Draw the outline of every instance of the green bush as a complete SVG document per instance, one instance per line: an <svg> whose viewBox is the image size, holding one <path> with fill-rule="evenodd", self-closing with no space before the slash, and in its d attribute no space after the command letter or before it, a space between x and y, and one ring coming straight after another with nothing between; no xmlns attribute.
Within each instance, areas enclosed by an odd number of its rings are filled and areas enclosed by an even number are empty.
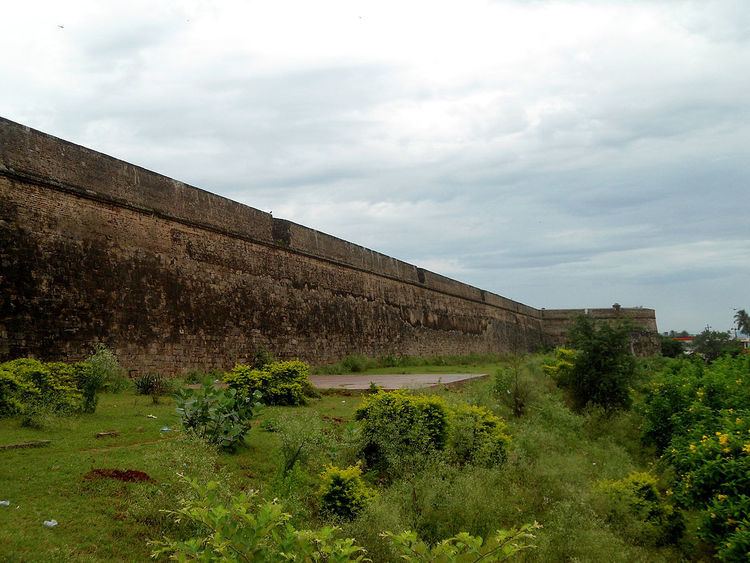
<svg viewBox="0 0 750 563"><path fill-rule="evenodd" d="M134 379L133 383L137 394L157 397L170 394L174 390L170 380L164 375L157 373L147 373Z"/></svg>
<svg viewBox="0 0 750 563"><path fill-rule="evenodd" d="M708 505L704 514L703 523L699 530L699 536L705 541L716 547L716 554L719 560L739 563L750 560L750 497L743 494L737 496L719 495Z"/></svg>
<svg viewBox="0 0 750 563"><path fill-rule="evenodd" d="M322 561L339 562L364 560L364 550L356 545L353 539L339 539L335 537L336 528L326 527L319 530L298 530L289 523L290 515L285 513L280 505L274 502L255 502L254 493L240 493L228 499L221 497L216 482L202 487L192 483L197 493L196 498L184 501L181 508L171 513L178 522L189 522L199 532L187 540L174 540L167 538L151 543L155 547L153 558L167 557L174 560L226 561L248 561L274 563L285 560L300 561Z"/></svg>
<svg viewBox="0 0 750 563"><path fill-rule="evenodd" d="M5 417L17 414L29 415L41 411L56 414L67 414L81 410L83 406L83 396L77 385L77 372L80 368L80 364L72 365L59 362L44 363L34 359L26 358L11 361L0 364L0 383L4 392L0 400L0 411Z"/></svg>
<svg viewBox="0 0 750 563"><path fill-rule="evenodd" d="M399 457L417 454L428 454L433 451L444 449L448 438L449 411L442 398L434 396L410 395L399 391L374 393L365 397L355 413L355 419L361 422L364 455L368 465L375 466L386 469Z"/></svg>
<svg viewBox="0 0 750 563"><path fill-rule="evenodd" d="M97 391L101 390L107 392L118 393L130 387L131 382L127 376L125 369L120 365L114 353L103 344L97 344L94 349L94 352L83 362L86 366L86 378L91 382L97 382L100 386ZM86 384L90 386L90 382Z"/></svg>
<svg viewBox="0 0 750 563"><path fill-rule="evenodd" d="M598 323L586 316L579 316L575 321L569 335L570 343L577 351L571 370L558 370L557 384L569 391L575 408L580 410L590 404L600 406L606 409L627 408L631 405L630 389L635 377L635 360L630 349L630 340L631 328L629 324Z"/></svg>
<svg viewBox="0 0 750 563"><path fill-rule="evenodd" d="M303 414L297 413L292 416L283 416L273 422L273 431L278 433L281 443L280 449L282 458L282 472L287 473L298 463L306 463L311 456L315 456L327 445L329 441L323 431L320 417L316 414Z"/></svg>
<svg viewBox="0 0 750 563"><path fill-rule="evenodd" d="M655 477L647 473L638 472L630 474L624 479L613 481L602 481L595 487L603 501L599 511L604 512L607 520L618 533L631 543L645 545L664 545L674 543L680 539L685 527L681 514L658 491Z"/></svg>
<svg viewBox="0 0 750 563"><path fill-rule="evenodd" d="M472 536L466 532L462 532L450 538L443 540L432 546L419 539L415 532L407 531L397 534L386 532L381 535L389 542L396 557L400 560L416 563L422 563L443 562L447 563L477 561L497 562L509 560L521 551L534 548L530 542L536 538L534 531L542 527L535 523L508 530L499 530L486 542L480 537Z"/></svg>
<svg viewBox="0 0 750 563"><path fill-rule="evenodd" d="M475 463L479 465L488 466L500 465L505 461L511 438L506 432L506 424L501 418L494 415L487 408L463 404L453 407L450 412L449 448L456 460L460 463Z"/></svg>
<svg viewBox="0 0 750 563"><path fill-rule="evenodd" d="M230 387L247 396L252 396L256 391L261 393L261 401L267 405L300 405L305 403L305 396L315 394L308 377L309 371L309 365L300 361L285 361L283 362L274 362L261 369L255 369L249 366L238 364L235 368L225 375L224 380Z"/></svg>
<svg viewBox="0 0 750 563"><path fill-rule="evenodd" d="M324 515L331 516L347 520L354 518L361 512L374 494L365 484L362 478L361 466L359 464L342 469L332 465L327 467L321 475L322 482L319 491L321 511Z"/></svg>
<svg viewBox="0 0 750 563"><path fill-rule="evenodd" d="M663 453L662 458L674 471L674 497L681 505L702 511L705 524L698 532L716 551L717 555L727 561L742 561L747 550L749 507L744 499L750 496L750 381L750 356L725 356L708 365L690 360L670 360L645 388L641 409L644 417L643 441L657 445Z"/></svg>
<svg viewBox="0 0 750 563"><path fill-rule="evenodd" d="M180 414L183 427L209 443L230 451L235 449L243 440L250 427L250 422L255 408L260 405L256 401L261 397L257 391L252 397L239 394L233 389L224 390L218 389L211 385L204 385L201 389L195 390L184 389L176 396L177 410Z"/></svg>

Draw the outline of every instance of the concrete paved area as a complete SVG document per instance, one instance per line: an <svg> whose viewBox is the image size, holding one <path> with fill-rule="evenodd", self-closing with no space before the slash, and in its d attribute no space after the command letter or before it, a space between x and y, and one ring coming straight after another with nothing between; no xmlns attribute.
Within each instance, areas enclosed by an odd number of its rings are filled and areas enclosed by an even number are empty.
<svg viewBox="0 0 750 563"><path fill-rule="evenodd" d="M385 390L404 389L417 389L431 387L439 385L456 385L475 379L484 377L488 374L384 374L380 375L311 375L310 379L314 387L323 390L366 390L370 388L370 384L373 383Z"/></svg>

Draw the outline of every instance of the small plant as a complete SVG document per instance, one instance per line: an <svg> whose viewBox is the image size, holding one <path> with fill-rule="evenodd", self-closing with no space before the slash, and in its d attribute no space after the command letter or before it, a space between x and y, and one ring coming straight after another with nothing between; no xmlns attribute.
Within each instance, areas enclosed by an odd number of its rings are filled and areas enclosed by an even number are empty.
<svg viewBox="0 0 750 563"><path fill-rule="evenodd" d="M91 387L91 382L96 382L99 386L98 390L114 393L120 392L128 388L131 384L124 369L119 363L114 353L102 343L95 345L93 354L88 357L84 362L87 382L86 385Z"/></svg>
<svg viewBox="0 0 750 563"><path fill-rule="evenodd" d="M243 440L250 427L250 422L255 410L259 405L260 394L256 391L253 397L249 397L238 394L235 389L222 390L210 385L205 385L199 390L183 390L176 397L178 414L180 414L183 427L209 443L231 451L235 449Z"/></svg>
<svg viewBox="0 0 750 563"><path fill-rule="evenodd" d="M361 466L359 464L343 469L329 465L321 475L322 482L319 492L322 512L327 515L336 517L346 520L350 520L357 516L365 507L374 494L365 484L362 478Z"/></svg>
<svg viewBox="0 0 750 563"><path fill-rule="evenodd" d="M276 421L276 430L279 434L281 442L282 466L282 473L287 474L297 462L304 463L313 455L318 452L326 445L328 441L323 433L320 417L316 415L299 415L284 416Z"/></svg>
<svg viewBox="0 0 750 563"><path fill-rule="evenodd" d="M449 410L442 398L435 396L409 395L403 392L381 392L366 396L355 413L355 419L361 422L364 454L369 465L380 465L384 470L391 463L388 459L413 454L429 454L429 452L444 449L448 438L448 424Z"/></svg>
<svg viewBox="0 0 750 563"><path fill-rule="evenodd" d="M157 373L147 373L134 380L134 384L137 394L142 395L148 395L154 398L154 402L157 403L159 397L170 393L172 389L169 381L164 375Z"/></svg>
<svg viewBox="0 0 750 563"><path fill-rule="evenodd" d="M251 363L251 368L261 370L267 366L271 364L276 362L275 356L263 345L259 345L255 351Z"/></svg>
<svg viewBox="0 0 750 563"><path fill-rule="evenodd" d="M418 538L416 532L406 531L396 535L388 531L380 535L387 540L398 559L414 563L420 563L443 562L447 563L476 561L499 562L508 560L524 550L535 548L530 542L535 539L535 531L542 526L535 522L508 530L498 530L495 535L486 542L480 537L476 537L464 532L430 546Z"/></svg>
<svg viewBox="0 0 750 563"><path fill-rule="evenodd" d="M150 542L155 547L153 558L167 557L177 560L274 562L286 560L301 561L324 561L339 562L364 560L364 550L354 544L354 539L339 539L335 537L336 528L328 527L317 530L298 530L289 523L290 517L277 502L256 502L254 492L237 494L226 500L219 492L217 483L211 482L204 487L191 483L196 492L195 498L184 501L180 509L171 512L176 521L191 523L196 535L184 541L167 539Z"/></svg>
<svg viewBox="0 0 750 563"><path fill-rule="evenodd" d="M515 417L520 417L524 415L528 403L531 397L531 387L526 375L521 365L522 358L515 356L511 362L511 366L506 368L499 369L495 374L494 387L494 391L496 395L504 404L508 406Z"/></svg>
<svg viewBox="0 0 750 563"><path fill-rule="evenodd" d="M631 473L626 478L616 481L601 481L595 489L604 499L602 510L613 527L630 542L647 545L662 545L674 543L680 539L685 527L681 514L669 503L665 500L656 487L656 478L649 473Z"/></svg>
<svg viewBox="0 0 750 563"><path fill-rule="evenodd" d="M505 461L511 438L506 432L506 425L504 421L483 407L467 405L459 405L451 409L449 448L455 459L460 463L475 463L479 465L489 466L500 465Z"/></svg>
<svg viewBox="0 0 750 563"><path fill-rule="evenodd" d="M83 396L77 385L76 366L60 362L44 363L34 359L27 358L14 360L0 364L0 390L4 391L0 397L0 415L5 416L30 413L28 423L33 423L32 418L38 418L35 414L68 414L82 411Z"/></svg>
<svg viewBox="0 0 750 563"><path fill-rule="evenodd" d="M589 405L598 405L608 410L620 408L627 408L631 405L630 388L635 378L635 361L630 348L631 325L625 323L619 324L597 323L588 317L580 315L575 321L569 335L570 343L577 351L572 369L568 371L558 372L557 382L559 386L568 390L575 408L580 410Z"/></svg>
<svg viewBox="0 0 750 563"><path fill-rule="evenodd" d="M268 364L262 369L256 369L246 365L238 365L223 378L230 387L247 396L252 396L256 391L261 394L263 403L267 405L300 405L305 403L305 396L315 394L308 377L309 371L309 365L300 361L286 361Z"/></svg>

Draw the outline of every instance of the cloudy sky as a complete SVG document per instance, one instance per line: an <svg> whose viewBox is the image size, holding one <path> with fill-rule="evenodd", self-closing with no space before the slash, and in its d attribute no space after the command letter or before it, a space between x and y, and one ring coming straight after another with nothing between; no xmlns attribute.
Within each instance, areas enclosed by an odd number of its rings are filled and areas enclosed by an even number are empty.
<svg viewBox="0 0 750 563"><path fill-rule="evenodd" d="M730 329L734 308L750 308L750 3L745 0L677 2L537 1L256 1L24 1L5 4L0 22L0 115L287 218L537 307L643 306L656 308L660 330Z"/></svg>

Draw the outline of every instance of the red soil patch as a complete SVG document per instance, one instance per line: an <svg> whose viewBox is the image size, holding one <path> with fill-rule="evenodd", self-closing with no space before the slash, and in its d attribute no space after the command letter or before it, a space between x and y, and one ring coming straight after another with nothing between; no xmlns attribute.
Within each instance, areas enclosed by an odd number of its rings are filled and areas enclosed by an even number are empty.
<svg viewBox="0 0 750 563"><path fill-rule="evenodd" d="M112 479L127 482L135 482L154 481L147 473L141 471L135 470L103 469L93 469L83 476L84 480L105 479Z"/></svg>

